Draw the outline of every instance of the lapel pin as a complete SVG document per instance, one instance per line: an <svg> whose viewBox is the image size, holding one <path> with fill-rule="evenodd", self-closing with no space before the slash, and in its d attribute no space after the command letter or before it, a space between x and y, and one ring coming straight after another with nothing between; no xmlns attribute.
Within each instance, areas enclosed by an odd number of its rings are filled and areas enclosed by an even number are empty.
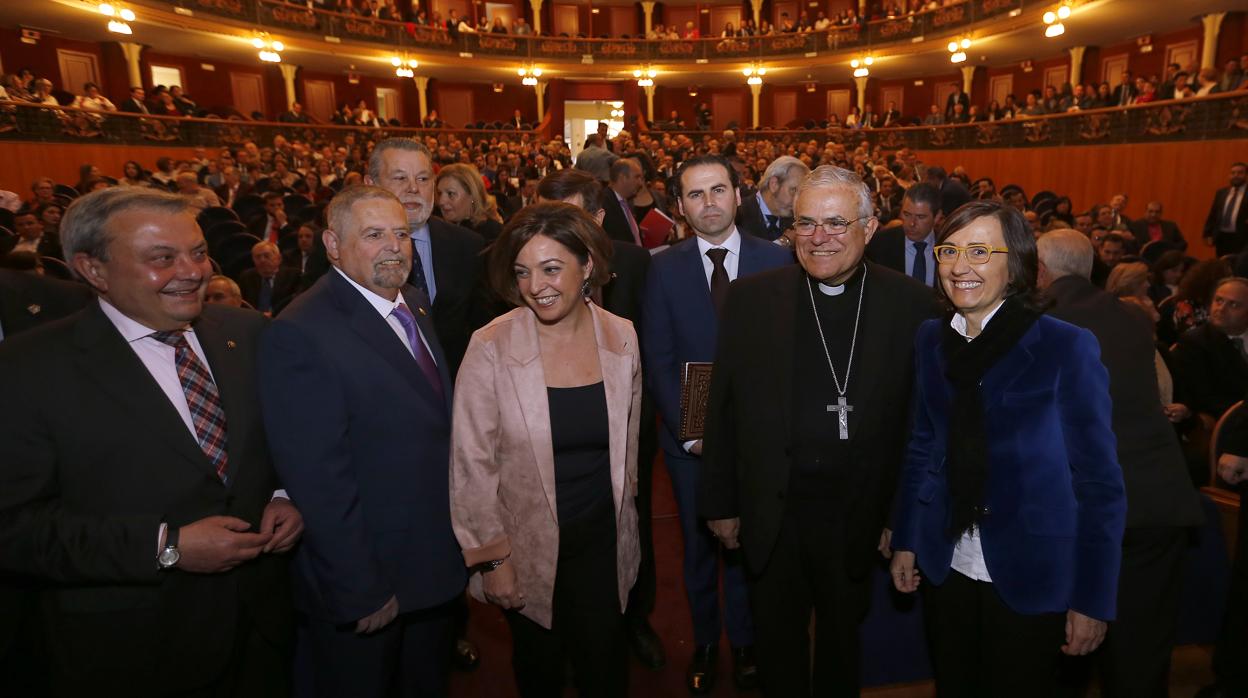
<svg viewBox="0 0 1248 698"><path fill-rule="evenodd" d="M424 308L420 306L418 306L418 311L422 316L426 316L426 312Z"/></svg>
<svg viewBox="0 0 1248 698"><path fill-rule="evenodd" d="M232 340L227 340L226 345L227 349L233 349L237 347L236 343Z"/></svg>
<svg viewBox="0 0 1248 698"><path fill-rule="evenodd" d="M41 314L42 308L40 304L32 304L27 307L27 311L32 315L36 315Z"/></svg>

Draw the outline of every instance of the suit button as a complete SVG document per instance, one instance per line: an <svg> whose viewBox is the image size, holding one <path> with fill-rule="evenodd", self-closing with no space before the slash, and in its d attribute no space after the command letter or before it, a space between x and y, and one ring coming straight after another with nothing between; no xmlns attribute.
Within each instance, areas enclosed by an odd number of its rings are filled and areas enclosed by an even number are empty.
<svg viewBox="0 0 1248 698"><path fill-rule="evenodd" d="M980 513L984 516L989 516L991 513L991 508L986 505L981 508Z"/></svg>

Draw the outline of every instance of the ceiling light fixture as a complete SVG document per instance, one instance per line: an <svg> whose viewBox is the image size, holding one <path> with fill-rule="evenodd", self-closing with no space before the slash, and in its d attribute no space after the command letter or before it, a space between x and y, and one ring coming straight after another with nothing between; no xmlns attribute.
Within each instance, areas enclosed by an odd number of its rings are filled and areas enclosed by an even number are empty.
<svg viewBox="0 0 1248 698"><path fill-rule="evenodd" d="M861 58L855 57L850 62L851 68L853 68L853 77L858 78L869 77L869 68L874 62L874 57L869 54Z"/></svg>
<svg viewBox="0 0 1248 698"><path fill-rule="evenodd" d="M408 56L405 54L401 57L397 55L391 57L391 63L395 68L395 72L396 76L404 78L410 78L414 77L414 69L419 66L417 59Z"/></svg>
<svg viewBox="0 0 1248 698"><path fill-rule="evenodd" d="M753 63L742 70L743 75L747 77L747 84L752 85L762 85L762 77L766 75L767 71L765 67L760 63Z"/></svg>
<svg viewBox="0 0 1248 698"><path fill-rule="evenodd" d="M264 62L277 63L281 62L281 58L280 54L285 48L284 44L280 41L270 39L268 33L259 33L253 39L251 43L257 49L260 60Z"/></svg>
<svg viewBox="0 0 1248 698"><path fill-rule="evenodd" d="M97 8L99 13L111 18L107 25L109 32L129 35L134 33L128 22L134 22L136 18L135 13L127 7L121 6L117 6L107 3L100 3Z"/></svg>
<svg viewBox="0 0 1248 698"><path fill-rule="evenodd" d="M961 39L950 42L947 47L951 54L950 59L951 63L958 64L966 61L967 57L966 50L971 47L972 41L968 36Z"/></svg>
<svg viewBox="0 0 1248 698"><path fill-rule="evenodd" d="M1071 7L1065 3L1058 7L1056 11L1046 11L1042 17L1043 23L1046 25L1045 32L1045 38L1053 38L1064 34L1065 28L1063 21L1071 16Z"/></svg>
<svg viewBox="0 0 1248 698"><path fill-rule="evenodd" d="M536 86L539 78L542 74L542 69L531 64L520 67L517 71L518 75L522 78L522 84L526 86Z"/></svg>
<svg viewBox="0 0 1248 698"><path fill-rule="evenodd" d="M654 85L654 78L657 77L658 71L651 66L647 65L633 71L633 75L637 80L638 87L650 87Z"/></svg>

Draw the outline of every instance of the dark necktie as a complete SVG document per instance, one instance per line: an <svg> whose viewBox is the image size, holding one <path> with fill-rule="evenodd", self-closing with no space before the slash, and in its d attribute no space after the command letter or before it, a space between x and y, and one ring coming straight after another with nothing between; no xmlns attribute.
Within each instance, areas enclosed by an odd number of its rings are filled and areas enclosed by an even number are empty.
<svg viewBox="0 0 1248 698"><path fill-rule="evenodd" d="M767 239L773 241L777 239L781 234L779 217L771 214L765 216L767 224Z"/></svg>
<svg viewBox="0 0 1248 698"><path fill-rule="evenodd" d="M270 312L272 309L273 279L261 278L260 283L261 283L258 296L256 309L261 312Z"/></svg>
<svg viewBox="0 0 1248 698"><path fill-rule="evenodd" d="M711 259L713 266L710 282L710 290L712 299L717 315L721 313L727 297L730 280L725 264L725 259L729 251L724 248L713 248L706 251L706 255Z"/></svg>
<svg viewBox="0 0 1248 698"><path fill-rule="evenodd" d="M915 257L911 275L925 285L927 284L926 273L927 260L925 253L926 241L912 242L915 250Z"/></svg>
<svg viewBox="0 0 1248 698"><path fill-rule="evenodd" d="M392 315L398 319L404 330L414 357L418 365L433 389L440 397L444 395L444 389L438 368L431 354L421 338L415 317L405 304L401 303L392 310Z"/></svg>
<svg viewBox="0 0 1248 698"><path fill-rule="evenodd" d="M163 343L175 348L175 362L178 376L184 392L200 447L213 465L221 482L227 482L227 448L226 419L217 388L206 368L191 348L183 331L158 331L149 336Z"/></svg>
<svg viewBox="0 0 1248 698"><path fill-rule="evenodd" d="M1234 221L1233 216L1236 206L1236 200L1240 194L1240 188L1233 188L1228 193L1220 224L1220 231L1234 231Z"/></svg>
<svg viewBox="0 0 1248 698"><path fill-rule="evenodd" d="M421 291L429 300L432 303L429 293L428 285L421 257L418 251L414 238L412 241L412 268L409 277L409 283L413 286Z"/></svg>

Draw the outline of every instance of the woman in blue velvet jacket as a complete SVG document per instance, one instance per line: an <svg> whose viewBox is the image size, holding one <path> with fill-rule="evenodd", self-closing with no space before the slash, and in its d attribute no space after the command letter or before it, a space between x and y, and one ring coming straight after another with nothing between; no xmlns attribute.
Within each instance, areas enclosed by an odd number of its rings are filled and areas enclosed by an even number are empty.
<svg viewBox="0 0 1248 698"><path fill-rule="evenodd" d="M973 201L958 209L941 225L934 250L941 286L955 312L943 320L926 321L917 334L913 426L894 515L892 577L900 592L914 592L925 575L924 608L939 696L1054 696L1060 654L1088 654L1099 645L1114 615L1126 502L1113 431L1107 372L1099 360L1099 345L1091 332L1043 315L1036 287L1038 259L1034 240L1018 210L990 201Z"/></svg>

